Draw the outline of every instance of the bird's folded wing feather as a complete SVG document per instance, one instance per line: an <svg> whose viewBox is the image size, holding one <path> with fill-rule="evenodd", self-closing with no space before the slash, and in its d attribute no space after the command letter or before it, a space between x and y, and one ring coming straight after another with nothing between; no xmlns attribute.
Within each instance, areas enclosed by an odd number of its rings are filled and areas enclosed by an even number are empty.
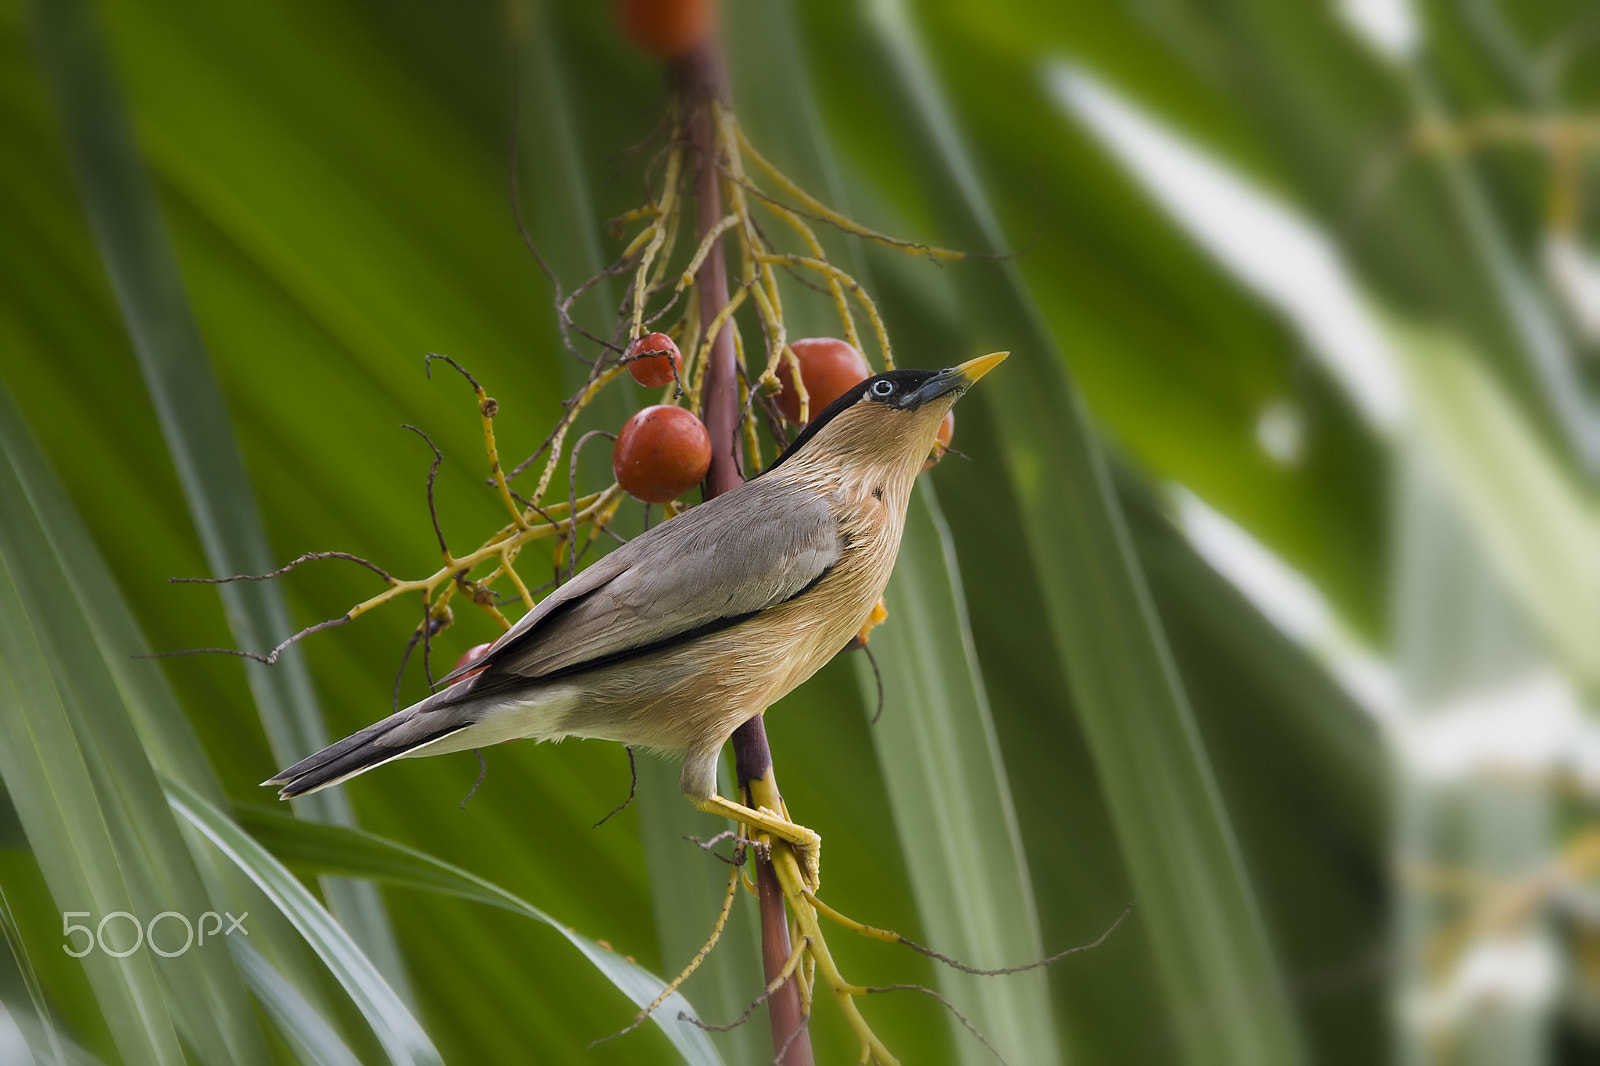
<svg viewBox="0 0 1600 1066"><path fill-rule="evenodd" d="M666 644L739 619L794 597L819 580L839 559L841 546L837 522L823 498L794 499L800 490L761 478L669 521L615 551L542 602L468 669L490 665L482 680L490 685L511 675L536 678Z"/></svg>

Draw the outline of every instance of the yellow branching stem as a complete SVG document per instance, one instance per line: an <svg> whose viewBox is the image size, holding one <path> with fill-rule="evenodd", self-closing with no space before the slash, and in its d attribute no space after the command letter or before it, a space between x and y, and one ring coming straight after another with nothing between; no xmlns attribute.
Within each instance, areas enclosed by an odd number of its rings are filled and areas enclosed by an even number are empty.
<svg viewBox="0 0 1600 1066"><path fill-rule="evenodd" d="M1570 235L1578 231L1582 211L1584 163L1600 146L1600 118L1587 115L1534 114L1512 112L1490 112L1466 119L1451 121L1435 119L1418 123L1410 132L1407 147L1422 152L1465 154L1489 148L1530 148L1544 155L1549 171L1547 180L1546 229L1555 234Z"/></svg>
<svg viewBox="0 0 1600 1066"><path fill-rule="evenodd" d="M737 133L737 143L740 150L784 195L789 196L815 217L849 234L892 248L926 256L933 259L950 261L968 258L965 253L892 237L870 229L848 218L811 196L756 151L741 128ZM746 181L746 187L764 200L770 202L774 199Z"/></svg>
<svg viewBox="0 0 1600 1066"><path fill-rule="evenodd" d="M1469 944L1529 926L1552 898L1586 882L1600 867L1600 830L1588 830L1578 833L1547 867L1507 882L1485 881L1479 874L1466 881L1461 874L1449 871L1410 872L1412 879L1427 878L1427 887L1467 896L1469 903L1460 917L1435 934L1428 948L1427 961L1436 978L1441 980L1451 967L1458 966Z"/></svg>
<svg viewBox="0 0 1600 1066"><path fill-rule="evenodd" d="M798 862L792 850L785 844L778 842L774 844L774 865L787 900L805 938L801 943L806 944L816 966L816 971L831 991L836 1002L861 1044L864 1062L874 1062L884 1066L897 1066L899 1060L893 1056L864 1019L855 1004L855 997L864 993L866 988L849 983L840 972L828 948L817 918L816 912L805 899L806 885Z"/></svg>
<svg viewBox="0 0 1600 1066"><path fill-rule="evenodd" d="M839 317L845 340L858 350L861 350L861 340L842 285L836 277L826 276L825 285L835 304L836 311ZM815 235L797 214L784 207L773 202L765 202L763 206L797 233L806 247L811 257L820 260L825 258L825 252Z"/></svg>
<svg viewBox="0 0 1600 1066"><path fill-rule="evenodd" d="M726 183L726 194L740 223L738 236L743 278L752 295L767 342L769 355L766 368L761 377L763 385L771 381L786 345L786 332L783 320L782 305L775 272L761 258L764 242L752 216L744 194L745 182L742 164L737 149L737 137L731 119L723 108L713 105L713 116L716 123L718 147L724 158L723 168L733 180Z"/></svg>
<svg viewBox="0 0 1600 1066"><path fill-rule="evenodd" d="M1592 146L1600 143L1600 118L1501 112L1493 112L1462 121L1429 121L1418 124L1412 132L1412 141L1418 148L1448 151L1466 151L1490 144L1532 145L1545 148L1561 142Z"/></svg>
<svg viewBox="0 0 1600 1066"><path fill-rule="evenodd" d="M733 292L728 302L706 330L704 338L700 342L696 359L697 365L695 376L694 395L698 399L705 366L709 358L711 347L715 339L728 324L750 290L746 287L740 287Z"/></svg>
<svg viewBox="0 0 1600 1066"><path fill-rule="evenodd" d="M779 313L770 302L767 292L761 284L754 284L748 290L756 306L763 325L767 330L769 346L768 358L760 379L763 383L774 379L778 364L789 347L786 343Z"/></svg>
<svg viewBox="0 0 1600 1066"><path fill-rule="evenodd" d="M665 1003L698 968L718 943L728 921L739 886L740 865L736 863L730 873L727 891L710 936L681 972L648 1004L637 1013L628 1025L618 1032L594 1041L590 1047L612 1040L636 1029L646 1021L652 1013Z"/></svg>
<svg viewBox="0 0 1600 1066"><path fill-rule="evenodd" d="M654 203L647 203L608 220L607 227L614 235L619 236L627 225L638 220L651 217L657 213L658 209Z"/></svg>
<svg viewBox="0 0 1600 1066"><path fill-rule="evenodd" d="M669 232L675 235L676 229L675 215L678 209L678 188L684 151L676 146L669 155L666 170L664 191L659 212L629 247L629 252L648 234L648 240L635 274L633 294L633 319L629 337L633 339L644 334L643 321L648 281L653 266L667 241Z"/></svg>
<svg viewBox="0 0 1600 1066"><path fill-rule="evenodd" d="M742 336L736 329L733 334L737 375L737 396L740 413L740 425L745 438L744 445L743 474L747 480L762 468L759 442L759 438L755 431L755 420L753 416L753 407L755 400L746 372L746 360Z"/></svg>
<svg viewBox="0 0 1600 1066"><path fill-rule="evenodd" d="M739 383L739 401L743 414L742 421L744 440L744 471L747 478L753 476L762 469L760 442L755 419L750 415L753 402L748 382L741 376ZM741 349L739 356L742 363L743 353ZM742 344L737 346L742 349Z"/></svg>
<svg viewBox="0 0 1600 1066"><path fill-rule="evenodd" d="M674 195L671 210L666 216L666 231L663 244L666 254L661 255L649 284L649 291L654 292L661 288L665 280L669 266L671 252L676 244L678 231L683 215L681 208L680 198Z"/></svg>
<svg viewBox="0 0 1600 1066"><path fill-rule="evenodd" d="M506 546L501 549L501 570L509 576L516 588L525 610L532 611L535 603L529 589L514 567L514 561L517 551L515 547Z"/></svg>
<svg viewBox="0 0 1600 1066"><path fill-rule="evenodd" d="M687 298L682 331L677 343L686 361L678 377L685 390L684 400L691 411L699 408L701 375L705 362L698 357L701 334L701 321L698 309L698 293L692 285L686 292Z"/></svg>
<svg viewBox="0 0 1600 1066"><path fill-rule="evenodd" d="M765 265L784 264L799 267L816 272L836 281L848 288L857 299L872 324L886 368L893 368L893 360L886 329L874 302L861 286L849 275L825 260L791 254L767 253L757 257Z"/></svg>
<svg viewBox="0 0 1600 1066"><path fill-rule="evenodd" d="M474 383L481 419L486 453L490 463L491 475L501 499L511 515L513 523L520 528L528 528L528 519L513 498L500 462L493 427L493 420L499 409L498 402L487 395L484 389Z"/></svg>
<svg viewBox="0 0 1600 1066"><path fill-rule="evenodd" d="M641 250L654 240L657 234L657 228L654 219L658 212L653 209L650 213L652 217L652 222L650 226L643 230L625 247L621 258L628 259L639 254Z"/></svg>
<svg viewBox="0 0 1600 1066"><path fill-rule="evenodd" d="M503 558L503 553L534 540L554 536L570 539L576 529L586 525L602 524L613 514L622 494L619 486L613 485L605 491L580 500L575 518L560 519L522 528L507 526L474 551L453 559L445 566L425 578L397 581L381 592L351 608L344 617L351 620L402 595L418 592L431 596L442 585L455 582L457 576L490 559ZM557 503L544 511L552 516L568 511L567 503Z"/></svg>
<svg viewBox="0 0 1600 1066"><path fill-rule="evenodd" d="M695 276L700 270L714 243L728 230L742 223L739 214L731 214L724 217L708 231L680 276L677 288L681 291L693 285Z"/></svg>
<svg viewBox="0 0 1600 1066"><path fill-rule="evenodd" d="M566 435L579 413L603 387L622 373L625 368L619 364L600 372L571 403L567 412L553 434L549 448L549 455L531 498L536 501L543 498L557 469Z"/></svg>
<svg viewBox="0 0 1600 1066"><path fill-rule="evenodd" d="M791 346L785 346L783 355L788 359L791 380L794 384L799 404L799 420L802 425L810 419L810 400L809 393L804 383L797 355Z"/></svg>

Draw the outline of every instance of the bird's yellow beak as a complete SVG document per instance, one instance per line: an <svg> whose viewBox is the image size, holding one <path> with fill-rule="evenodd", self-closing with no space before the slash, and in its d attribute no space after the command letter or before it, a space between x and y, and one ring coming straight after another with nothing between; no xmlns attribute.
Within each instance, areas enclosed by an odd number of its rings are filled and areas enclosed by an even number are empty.
<svg viewBox="0 0 1600 1066"><path fill-rule="evenodd" d="M958 366L953 369L970 383L974 383L1005 360L1010 352L998 352L972 359Z"/></svg>
<svg viewBox="0 0 1600 1066"><path fill-rule="evenodd" d="M906 409L915 409L938 398L962 393L1006 358L1009 353L1001 352L975 358L955 367L946 368L935 373L920 387L897 405Z"/></svg>

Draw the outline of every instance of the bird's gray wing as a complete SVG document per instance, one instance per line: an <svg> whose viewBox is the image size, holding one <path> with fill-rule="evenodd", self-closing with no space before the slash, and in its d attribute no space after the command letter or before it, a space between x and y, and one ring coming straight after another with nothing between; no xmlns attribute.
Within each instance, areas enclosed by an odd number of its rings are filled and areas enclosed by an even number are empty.
<svg viewBox="0 0 1600 1066"><path fill-rule="evenodd" d="M841 544L837 523L824 499L773 479L758 479L669 521L617 549L543 602L468 669L490 666L480 678L483 687L579 669L634 652L657 647L733 622L798 595L817 582L840 558Z"/></svg>
<svg viewBox="0 0 1600 1066"><path fill-rule="evenodd" d="M642 536L606 556L577 575L537 604L477 658L460 664L450 673L434 684L440 688L458 680L468 674L480 671L495 661L510 647L520 644L540 622L567 604L582 598L627 569L631 557L638 554L637 550L629 551L644 540Z"/></svg>

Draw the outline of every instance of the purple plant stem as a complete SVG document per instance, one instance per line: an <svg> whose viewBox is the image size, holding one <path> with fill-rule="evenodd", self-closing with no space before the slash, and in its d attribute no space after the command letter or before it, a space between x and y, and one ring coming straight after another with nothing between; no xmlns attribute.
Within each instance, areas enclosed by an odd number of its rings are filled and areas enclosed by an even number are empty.
<svg viewBox="0 0 1600 1066"><path fill-rule="evenodd" d="M726 100L726 77L719 44L713 36L677 63L674 69L690 112L689 133L697 161L695 184L697 235L701 238L722 216L721 193L716 158L716 129L710 105L712 99ZM743 481L739 429L739 406L732 322L728 323L712 341L704 379L702 415L712 443L712 460L703 488L705 500L737 487ZM761 917L763 965L768 984L778 976L792 952L783 895L771 862L758 859L756 875ZM767 1001L775 1050L788 1044L781 1066L812 1066L813 1056L808 1031L795 1032L805 1025L797 981L792 977ZM740 727L732 737L739 789L771 771L772 761L762 715L757 714ZM715 243L696 277L702 328L707 329L728 302L727 267L721 240Z"/></svg>

